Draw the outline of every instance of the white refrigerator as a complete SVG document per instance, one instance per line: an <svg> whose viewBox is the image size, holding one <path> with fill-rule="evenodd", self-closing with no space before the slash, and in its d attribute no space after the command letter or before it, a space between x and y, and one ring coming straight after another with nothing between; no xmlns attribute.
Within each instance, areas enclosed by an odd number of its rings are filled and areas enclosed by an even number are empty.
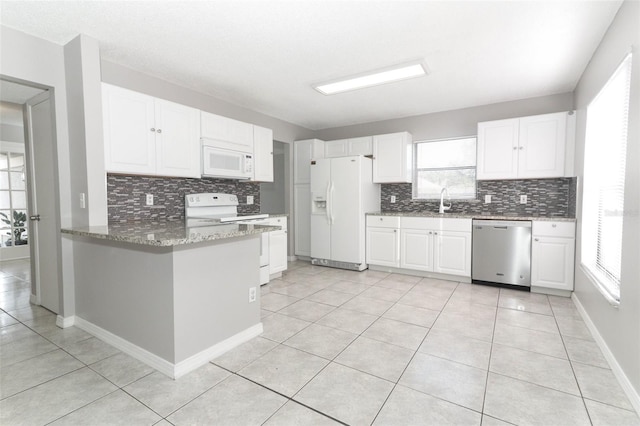
<svg viewBox="0 0 640 426"><path fill-rule="evenodd" d="M372 159L361 156L340 157L312 160L310 170L311 212L311 246L310 253L313 264L361 271L367 268L365 261L365 213L380 212L380 185L372 182Z"/></svg>

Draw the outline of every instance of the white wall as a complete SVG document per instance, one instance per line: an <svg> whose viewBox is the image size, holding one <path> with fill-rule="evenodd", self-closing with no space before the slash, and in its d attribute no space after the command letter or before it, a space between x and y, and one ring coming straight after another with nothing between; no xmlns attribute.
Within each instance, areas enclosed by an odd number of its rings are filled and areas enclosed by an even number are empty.
<svg viewBox="0 0 640 426"><path fill-rule="evenodd" d="M640 2L627 0L623 4L583 74L574 92L577 115L575 170L580 178L584 176L585 131L586 127L586 108L630 50L634 51L630 100L625 192L625 207L621 280L621 302L619 308L615 308L608 303L581 269L581 221L578 220L575 285L575 294L635 390L636 394L640 393L640 198L640 49ZM582 187L578 187L578 219L581 215Z"/></svg>
<svg viewBox="0 0 640 426"><path fill-rule="evenodd" d="M323 140L328 140L405 131L411 132L414 140L430 140L477 135L477 122L556 112L573 110L573 98L571 93L561 94L493 104L456 110L395 119L350 126L320 130L315 133L314 137Z"/></svg>
<svg viewBox="0 0 640 426"><path fill-rule="evenodd" d="M19 126L8 124L0 123L0 141L15 142L20 143L24 143L24 126Z"/></svg>

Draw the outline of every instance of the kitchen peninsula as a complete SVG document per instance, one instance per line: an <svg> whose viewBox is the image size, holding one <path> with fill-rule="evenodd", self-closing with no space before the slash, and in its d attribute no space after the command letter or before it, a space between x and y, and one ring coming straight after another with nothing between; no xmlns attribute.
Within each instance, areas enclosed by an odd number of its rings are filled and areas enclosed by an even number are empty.
<svg viewBox="0 0 640 426"><path fill-rule="evenodd" d="M278 230L275 226L232 224L188 228L181 220L147 224L122 224L95 227L62 229L62 233L74 241L75 296L76 312L73 324L173 378L177 378L203 365L215 357L261 333L259 277L260 233ZM254 292L255 302L249 302L250 292Z"/></svg>

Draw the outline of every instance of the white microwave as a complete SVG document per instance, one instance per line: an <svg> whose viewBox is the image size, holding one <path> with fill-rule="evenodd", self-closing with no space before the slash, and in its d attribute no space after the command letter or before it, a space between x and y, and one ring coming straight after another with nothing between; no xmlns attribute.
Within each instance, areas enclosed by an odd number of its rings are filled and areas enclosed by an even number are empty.
<svg viewBox="0 0 640 426"><path fill-rule="evenodd" d="M253 176L253 154L247 151L243 146L234 144L210 140L202 138L202 176L235 179L251 179Z"/></svg>

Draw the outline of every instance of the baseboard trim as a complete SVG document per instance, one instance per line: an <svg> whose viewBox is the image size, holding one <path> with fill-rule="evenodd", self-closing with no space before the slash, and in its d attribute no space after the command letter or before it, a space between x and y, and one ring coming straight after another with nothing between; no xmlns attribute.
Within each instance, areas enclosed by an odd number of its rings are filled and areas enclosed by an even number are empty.
<svg viewBox="0 0 640 426"><path fill-rule="evenodd" d="M67 328L72 326L75 325L75 320L76 320L75 316L65 317L60 316L62 315L57 315L56 320L56 325L61 328Z"/></svg>
<svg viewBox="0 0 640 426"><path fill-rule="evenodd" d="M602 352L616 378L617 378L623 390L629 399L637 414L640 416L640 396L633 386L616 359L583 306L574 292L571 297L575 304L578 311Z"/></svg>
<svg viewBox="0 0 640 426"><path fill-rule="evenodd" d="M256 336L260 335L263 331L262 323L259 323L234 335L229 338L198 353L176 364L170 362L88 321L76 316L74 325L83 330L129 355L148 365L171 378L176 379L204 365L215 358Z"/></svg>

